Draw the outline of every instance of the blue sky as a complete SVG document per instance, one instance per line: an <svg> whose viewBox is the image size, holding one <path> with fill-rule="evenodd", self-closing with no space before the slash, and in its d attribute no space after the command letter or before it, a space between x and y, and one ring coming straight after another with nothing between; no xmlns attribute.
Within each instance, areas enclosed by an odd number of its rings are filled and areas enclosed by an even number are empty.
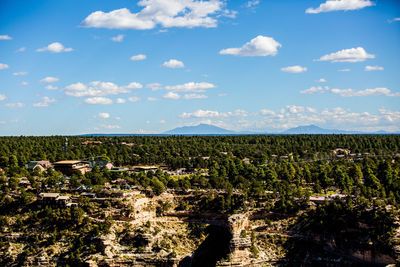
<svg viewBox="0 0 400 267"><path fill-rule="evenodd" d="M0 135L51 135L93 133L159 133L178 126L208 123L232 130L264 132L279 132L291 127L313 124L326 128L367 131L385 130L391 132L400 132L400 3L395 0L378 1L360 0L266 1L181 0L105 1L94 0L42 1L38 0L26 1L0 0Z"/></svg>

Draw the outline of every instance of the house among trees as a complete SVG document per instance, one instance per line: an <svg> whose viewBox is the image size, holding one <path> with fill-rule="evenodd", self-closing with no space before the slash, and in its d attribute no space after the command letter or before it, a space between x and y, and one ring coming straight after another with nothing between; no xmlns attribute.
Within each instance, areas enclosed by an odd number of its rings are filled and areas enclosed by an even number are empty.
<svg viewBox="0 0 400 267"><path fill-rule="evenodd" d="M38 199L38 204L41 206L61 207L66 207L70 205L71 200L70 196L63 196L58 193L40 193Z"/></svg>
<svg viewBox="0 0 400 267"><path fill-rule="evenodd" d="M54 163L54 169L61 172L65 175L72 175L75 171L79 171L83 174L91 170L89 164L89 163L77 160L67 160L63 161L59 161Z"/></svg>
<svg viewBox="0 0 400 267"><path fill-rule="evenodd" d="M52 166L52 165L49 161L45 161L41 160L43 161L31 161L27 164L27 168L31 170L33 170L37 168L39 168L40 171L42 171Z"/></svg>
<svg viewBox="0 0 400 267"><path fill-rule="evenodd" d="M102 144L102 142L100 141L96 141L88 140L81 143L81 144L86 146L90 144L93 145Z"/></svg>

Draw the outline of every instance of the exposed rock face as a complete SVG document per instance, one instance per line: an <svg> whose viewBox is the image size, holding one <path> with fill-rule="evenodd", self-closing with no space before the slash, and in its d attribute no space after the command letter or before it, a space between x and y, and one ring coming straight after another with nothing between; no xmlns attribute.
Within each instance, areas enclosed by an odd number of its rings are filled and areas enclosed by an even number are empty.
<svg viewBox="0 0 400 267"><path fill-rule="evenodd" d="M228 227L233 236L239 235L241 231L248 227L249 225L249 214L245 213L241 213L243 214L235 214L230 216L227 221L228 225Z"/></svg>
<svg viewBox="0 0 400 267"><path fill-rule="evenodd" d="M251 243L250 238L246 237L240 237L240 233L244 230L249 227L249 214L245 213L241 214L235 214L229 217L227 221L229 229L232 234L232 238L229 245L230 249L231 262L238 264L248 263L250 259L250 253L249 248L251 247Z"/></svg>

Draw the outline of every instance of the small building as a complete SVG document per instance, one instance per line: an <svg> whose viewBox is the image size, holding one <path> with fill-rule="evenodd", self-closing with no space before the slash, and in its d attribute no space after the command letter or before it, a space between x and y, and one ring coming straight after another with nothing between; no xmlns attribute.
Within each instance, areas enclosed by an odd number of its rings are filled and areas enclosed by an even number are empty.
<svg viewBox="0 0 400 267"><path fill-rule="evenodd" d="M92 168L96 166L100 168L100 169L107 168L109 170L110 170L115 166L112 163L106 160L92 160L94 161L90 161L90 164Z"/></svg>
<svg viewBox="0 0 400 267"><path fill-rule="evenodd" d="M90 169L89 163L77 160L66 160L64 161L59 161L54 163L54 169L61 172L65 175L69 175L68 176L72 175L75 171L79 171L83 174L91 170Z"/></svg>
<svg viewBox="0 0 400 267"><path fill-rule="evenodd" d="M102 144L102 142L100 141L92 140L88 140L81 143L81 144L86 146L90 144L91 145L95 145Z"/></svg>
<svg viewBox="0 0 400 267"><path fill-rule="evenodd" d="M67 207L71 200L70 196L63 196L58 193L40 193L38 199L38 204L41 206L61 207Z"/></svg>
<svg viewBox="0 0 400 267"><path fill-rule="evenodd" d="M30 161L26 166L28 169L33 170L37 168L39 168L40 171L42 171L52 166L52 165L49 161L45 161L43 160L41 161Z"/></svg>

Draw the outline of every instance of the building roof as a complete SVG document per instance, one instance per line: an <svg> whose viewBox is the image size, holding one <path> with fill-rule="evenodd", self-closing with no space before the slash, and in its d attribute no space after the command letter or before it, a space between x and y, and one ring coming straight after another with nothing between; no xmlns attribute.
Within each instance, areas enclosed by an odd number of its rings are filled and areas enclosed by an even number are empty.
<svg viewBox="0 0 400 267"><path fill-rule="evenodd" d="M45 198L55 198L59 197L60 194L58 193L40 193L40 197Z"/></svg>
<svg viewBox="0 0 400 267"><path fill-rule="evenodd" d="M63 160L65 161L60 161L53 163L56 164L76 164L82 162L79 160Z"/></svg>
<svg viewBox="0 0 400 267"><path fill-rule="evenodd" d="M69 196L61 196L57 197L57 200L67 200L71 197Z"/></svg>

